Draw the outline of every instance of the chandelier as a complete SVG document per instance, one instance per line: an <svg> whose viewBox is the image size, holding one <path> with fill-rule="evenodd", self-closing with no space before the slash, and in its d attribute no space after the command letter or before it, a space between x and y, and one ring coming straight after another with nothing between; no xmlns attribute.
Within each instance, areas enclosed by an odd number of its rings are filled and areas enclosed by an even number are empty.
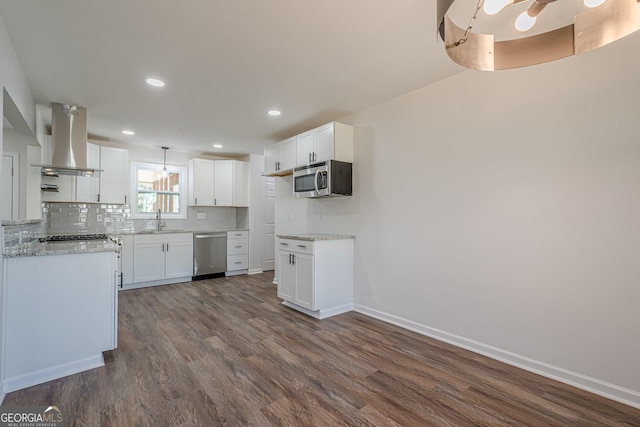
<svg viewBox="0 0 640 427"><path fill-rule="evenodd" d="M586 9L574 16L571 24L538 34L505 40L495 41L495 34L483 34L474 32L473 28L480 14L494 15L509 7L527 1L532 2L514 21L515 30L524 34L535 26L546 7L557 0L478 0L475 10L466 28L462 28L455 24L449 16L450 7L456 0L437 0L438 31L445 44L446 52L453 61L467 68L488 71L509 69L530 66L584 53L615 41L640 29L640 0L580 0Z"/></svg>

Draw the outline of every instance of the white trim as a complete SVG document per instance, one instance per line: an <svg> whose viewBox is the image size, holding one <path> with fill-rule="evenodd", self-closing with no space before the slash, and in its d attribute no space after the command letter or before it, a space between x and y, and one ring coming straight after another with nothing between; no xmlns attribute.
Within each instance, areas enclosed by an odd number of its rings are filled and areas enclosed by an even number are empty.
<svg viewBox="0 0 640 427"><path fill-rule="evenodd" d="M246 269L241 269L243 270L238 270L226 271L225 273L225 277L235 276L239 275L248 274L248 270Z"/></svg>
<svg viewBox="0 0 640 427"><path fill-rule="evenodd" d="M247 273L248 275L252 275L259 274L263 273L263 272L262 268L258 268L256 269L249 269Z"/></svg>
<svg viewBox="0 0 640 427"><path fill-rule="evenodd" d="M290 308L294 309L317 319L323 319L351 311L353 311L353 304L346 304L341 306L333 307L328 309L312 311L287 301L283 301L282 304Z"/></svg>
<svg viewBox="0 0 640 427"><path fill-rule="evenodd" d="M63 364L7 379L2 382L2 392L7 393L43 383L74 374L103 366L104 366L104 361L102 353L83 359Z"/></svg>
<svg viewBox="0 0 640 427"><path fill-rule="evenodd" d="M131 195L132 203L130 203L132 219L147 219L149 220L156 219L156 212L150 213L149 212L141 213L137 212L137 197L138 193L137 184L137 172L139 168L157 171L163 171L164 164L135 161L130 162L131 190ZM175 172L179 173L180 213L162 213L162 219L187 219L188 191L187 185L188 175L188 168L184 166L166 164L168 172Z"/></svg>
<svg viewBox="0 0 640 427"><path fill-rule="evenodd" d="M412 331L471 351L508 364L607 398L636 408L640 409L640 392L626 388L559 367L498 348L473 340L437 329L406 319L358 304L354 304L354 311Z"/></svg>
<svg viewBox="0 0 640 427"><path fill-rule="evenodd" d="M191 282L192 280L192 275L183 277L164 279L152 281L131 283L129 284L125 284L122 288L118 286L118 290L120 291L150 287L154 286L169 285L173 284Z"/></svg>

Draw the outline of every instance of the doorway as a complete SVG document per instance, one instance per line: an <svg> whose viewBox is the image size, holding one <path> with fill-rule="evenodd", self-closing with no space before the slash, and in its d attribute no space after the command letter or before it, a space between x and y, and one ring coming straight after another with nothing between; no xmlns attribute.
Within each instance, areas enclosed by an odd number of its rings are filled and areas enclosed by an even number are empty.
<svg viewBox="0 0 640 427"><path fill-rule="evenodd" d="M262 258L262 271L270 271L275 269L275 177L262 177L263 197L263 207L262 214L263 225L262 248L263 257Z"/></svg>

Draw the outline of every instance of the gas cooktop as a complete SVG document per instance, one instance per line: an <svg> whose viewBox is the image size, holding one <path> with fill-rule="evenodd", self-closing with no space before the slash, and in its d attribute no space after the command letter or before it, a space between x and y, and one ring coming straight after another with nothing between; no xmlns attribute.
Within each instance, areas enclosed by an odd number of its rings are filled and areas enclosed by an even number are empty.
<svg viewBox="0 0 640 427"><path fill-rule="evenodd" d="M107 234L80 234L78 235L55 235L39 238L39 242L56 242L79 241L84 241L107 240L111 240Z"/></svg>

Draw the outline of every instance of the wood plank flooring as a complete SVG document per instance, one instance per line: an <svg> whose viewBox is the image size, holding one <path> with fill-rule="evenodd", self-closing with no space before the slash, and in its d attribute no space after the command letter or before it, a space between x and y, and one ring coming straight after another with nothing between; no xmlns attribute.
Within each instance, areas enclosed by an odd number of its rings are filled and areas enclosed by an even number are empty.
<svg viewBox="0 0 640 427"><path fill-rule="evenodd" d="M119 299L119 349L105 354L104 367L8 394L3 405L60 405L69 426L204 426L229 425L342 426L640 426L640 411L594 395L356 313L351 313L319 321L280 305L270 274L216 279L120 292Z"/></svg>

